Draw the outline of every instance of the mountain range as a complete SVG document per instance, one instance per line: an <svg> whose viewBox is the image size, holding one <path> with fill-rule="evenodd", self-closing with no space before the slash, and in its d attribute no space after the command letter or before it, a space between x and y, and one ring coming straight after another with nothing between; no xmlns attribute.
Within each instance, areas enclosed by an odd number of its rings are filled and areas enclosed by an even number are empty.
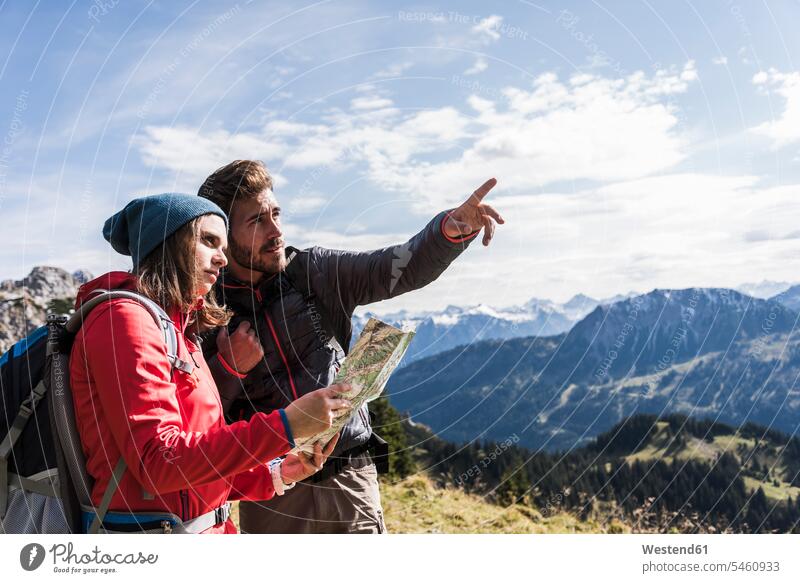
<svg viewBox="0 0 800 583"><path fill-rule="evenodd" d="M416 335L403 361L403 365L461 346L484 340L500 340L530 336L549 336L565 332L599 305L611 304L634 294L620 295L600 301L579 293L563 304L542 299L534 298L522 305L503 308L495 308L481 304L476 306L463 307L451 305L440 311L416 312L403 311L377 316L368 311L356 315L353 320L355 338L371 316L400 327L415 329Z"/></svg>
<svg viewBox="0 0 800 583"><path fill-rule="evenodd" d="M583 294L578 294L563 304L544 299L534 298L522 305L503 308L490 307L482 304L467 307L449 306L443 310L418 312L402 311L375 316L396 326L416 329L416 337L403 361L403 365L461 346L484 340L499 340L532 336L548 336L564 333L599 305L609 305L638 295L632 292L598 300ZM736 291L760 299L775 299L796 310L800 310L800 285L792 287L791 283L765 280L760 282L746 283L736 287ZM360 311L353 319L355 339L373 313L369 311Z"/></svg>
<svg viewBox="0 0 800 583"><path fill-rule="evenodd" d="M387 387L393 405L431 428L443 438L461 442L488 438L501 441L516 434L523 446L552 450L576 448L634 413L664 414L678 413L714 419L736 425L750 421L794 434L800 422L800 340L795 330L799 313L775 299L757 299L729 289L692 288L683 290L658 290L613 303L599 305L567 332L557 335L480 341L413 362L395 373Z"/></svg>
<svg viewBox="0 0 800 583"><path fill-rule="evenodd" d="M789 289L794 284L787 282L778 282L770 280L764 280L760 282L745 283L735 287L734 289L746 295L762 299L767 299L775 296Z"/></svg>
<svg viewBox="0 0 800 583"><path fill-rule="evenodd" d="M387 388L393 404L447 439L462 441L490 438L498 441L517 434L523 446L552 450L578 447L630 415L680 413L698 417L707 417L735 425L752 421L793 435L800 422L800 341L795 333L800 307L800 286L792 287L766 300L721 288L693 288L682 290L655 290L646 294L598 300L580 295L563 304L540 300L505 309L451 307L440 312L394 314L393 322L418 326L407 364L393 375ZM0 352L44 322L47 310L69 310L78 286L92 276L83 270L71 273L56 267L38 266L23 279L0 281Z"/></svg>

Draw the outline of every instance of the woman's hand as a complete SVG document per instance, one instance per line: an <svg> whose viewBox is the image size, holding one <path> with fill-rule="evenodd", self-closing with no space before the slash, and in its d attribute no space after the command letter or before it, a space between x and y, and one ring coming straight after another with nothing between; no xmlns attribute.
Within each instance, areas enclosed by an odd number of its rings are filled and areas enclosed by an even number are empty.
<svg viewBox="0 0 800 583"><path fill-rule="evenodd" d="M281 465L281 478L286 485L306 479L321 469L328 458L333 451L338 441L340 434L337 433L328 443L324 448L319 444L315 444L313 456L301 451L298 455L290 454L283 461Z"/></svg>
<svg viewBox="0 0 800 583"><path fill-rule="evenodd" d="M340 393L348 393L351 389L350 385L339 384L309 392L291 403L284 410L294 438L299 439L311 437L331 427L334 420L338 417L346 414L353 408L350 401L341 397Z"/></svg>

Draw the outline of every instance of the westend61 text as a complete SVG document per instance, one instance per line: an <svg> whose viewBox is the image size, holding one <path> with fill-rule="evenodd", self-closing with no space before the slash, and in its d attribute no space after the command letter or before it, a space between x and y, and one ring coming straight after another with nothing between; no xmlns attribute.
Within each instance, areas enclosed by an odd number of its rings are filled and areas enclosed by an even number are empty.
<svg viewBox="0 0 800 583"><path fill-rule="evenodd" d="M708 546L696 544L697 545L679 546L668 545L666 546L642 545L643 554L669 554L667 555L699 554L708 555Z"/></svg>

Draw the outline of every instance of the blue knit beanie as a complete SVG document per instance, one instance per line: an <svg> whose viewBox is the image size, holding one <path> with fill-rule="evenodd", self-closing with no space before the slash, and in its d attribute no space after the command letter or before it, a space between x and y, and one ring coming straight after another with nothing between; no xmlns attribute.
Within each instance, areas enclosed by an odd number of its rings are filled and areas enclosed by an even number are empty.
<svg viewBox="0 0 800 583"><path fill-rule="evenodd" d="M103 236L118 253L132 256L134 269L152 251L162 244L166 239L180 228L195 218L207 214L215 214L223 218L227 226L227 216L215 203L195 195L172 193L164 193L135 199L127 204L125 208L106 220L103 229Z"/></svg>

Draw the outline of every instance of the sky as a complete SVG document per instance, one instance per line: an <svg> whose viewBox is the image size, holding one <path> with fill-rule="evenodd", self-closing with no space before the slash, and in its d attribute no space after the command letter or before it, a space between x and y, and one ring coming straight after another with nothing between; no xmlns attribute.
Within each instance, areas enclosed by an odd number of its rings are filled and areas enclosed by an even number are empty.
<svg viewBox="0 0 800 583"><path fill-rule="evenodd" d="M515 305L535 297L563 301L578 293L601 297L656 288L727 287L764 280L800 282L800 65L799 2L694 1L389 3L372 1L264 2L0 1L0 213L4 244L0 248L0 279L21 277L37 264L100 272L130 268L130 259L115 253L100 235L104 220L137 196L166 192L196 193L204 177L236 157L264 160L274 177L288 245L367 250L405 241L440 211L457 205L488 177L499 183L486 199L507 218L488 249L475 242L438 280L424 289L371 307L378 312L440 309L448 305Z"/></svg>

